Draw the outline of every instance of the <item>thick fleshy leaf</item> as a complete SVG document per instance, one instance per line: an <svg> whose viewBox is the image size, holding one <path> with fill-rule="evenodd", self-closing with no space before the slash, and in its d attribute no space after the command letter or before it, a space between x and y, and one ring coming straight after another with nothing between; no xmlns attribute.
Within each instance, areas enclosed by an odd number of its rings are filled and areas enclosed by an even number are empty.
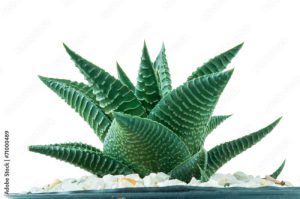
<svg viewBox="0 0 300 199"><path fill-rule="evenodd" d="M224 143L216 146L210 150L208 152L208 166L206 172L207 175L210 176L215 173L218 169L230 160L236 156L254 145L267 135L267 134L271 132L276 125L277 125L281 118L280 118L275 121L266 127L253 133L249 134L238 139L227 142Z"/></svg>
<svg viewBox="0 0 300 199"><path fill-rule="evenodd" d="M100 105L106 114L110 115L114 111L118 111L130 114L144 117L146 114L145 110L142 105L131 90L126 86L124 85L118 80L102 69L81 57L70 49L65 45L66 51L67 51L71 58L75 63L76 66L81 72L93 87L94 94L95 94Z"/></svg>
<svg viewBox="0 0 300 199"><path fill-rule="evenodd" d="M199 178L200 172L199 168L205 169L205 168L207 164L207 155L206 151L202 148L202 149L191 157L185 160L185 161L178 165L173 169L169 172L170 177L174 179L178 179L182 181L189 182L193 176L194 177Z"/></svg>
<svg viewBox="0 0 300 199"><path fill-rule="evenodd" d="M163 44L159 54L156 59L154 63L154 68L157 74L159 85L159 91L161 96L163 97L165 96L172 90L171 81L168 65L167 58L166 60L165 48L164 44Z"/></svg>
<svg viewBox="0 0 300 199"><path fill-rule="evenodd" d="M210 178L203 169L200 168L200 175L201 175L199 180L202 182L206 182L209 181L209 177Z"/></svg>
<svg viewBox="0 0 300 199"><path fill-rule="evenodd" d="M52 144L51 145L51 146L55 146L68 148L72 148L77 149L90 151L98 153L102 153L103 152L99 149L93 146L89 145L79 142L75 142L75 143L70 142L68 143Z"/></svg>
<svg viewBox="0 0 300 199"><path fill-rule="evenodd" d="M160 99L161 97L159 93L159 86L156 74L147 49L146 43L144 43L144 45L140 64L137 82L135 93L137 97L142 103L147 111L148 112L153 108Z"/></svg>
<svg viewBox="0 0 300 199"><path fill-rule="evenodd" d="M195 177L199 179L200 181L205 182L209 180L209 178L206 174L205 172L207 168L208 162L208 155L206 150L202 147L202 150L199 152L203 153L201 154L201 158L198 164L199 168L199 173L200 176L197 175L198 173L196 173Z"/></svg>
<svg viewBox="0 0 300 199"><path fill-rule="evenodd" d="M109 118L103 113L101 108L96 100L96 96L93 95L93 91L91 87L82 83L73 82L68 80L60 79L48 78L40 76L40 79L52 90L59 96L77 112L78 112L83 119L87 122L94 131L101 141L103 142L111 122Z"/></svg>
<svg viewBox="0 0 300 199"><path fill-rule="evenodd" d="M133 92L135 92L135 88L133 84L128 77L121 67L118 63L116 63L117 65L118 79L125 85Z"/></svg>
<svg viewBox="0 0 300 199"><path fill-rule="evenodd" d="M182 163L178 165L168 173L172 179L177 179L188 183L190 181L194 174L194 173L198 172L195 170L199 170L198 163L200 159L200 155L201 154L197 153L196 154L186 160Z"/></svg>
<svg viewBox="0 0 300 199"><path fill-rule="evenodd" d="M205 171L207 168L207 163L208 165L207 159L208 161L208 156L207 152L203 147L200 151L200 159L199 164L198 164L203 171Z"/></svg>
<svg viewBox="0 0 300 199"><path fill-rule="evenodd" d="M103 154L100 150L96 150L94 147L82 144L70 143L65 144L43 145L38 145L30 146L29 149L30 151L35 152L49 156L72 164L101 177L107 174L117 175L118 174L125 174L123 175L134 173L130 168L116 160L108 156Z"/></svg>
<svg viewBox="0 0 300 199"><path fill-rule="evenodd" d="M203 133L210 118L221 93L232 75L233 69L225 72L212 74L197 78L187 82L174 90L160 101L150 113L148 117L150 119L158 122L166 126L179 136L186 144L189 148L192 154L196 153L199 149L199 144L201 140L201 133Z"/></svg>
<svg viewBox="0 0 300 199"><path fill-rule="evenodd" d="M235 47L227 51L222 53L211 59L207 62L202 65L202 66L197 68L196 71L193 72L191 76L188 77L188 80L191 80L195 78L209 74L223 71L226 67L236 55L243 45L243 42Z"/></svg>
<svg viewBox="0 0 300 199"><path fill-rule="evenodd" d="M144 118L142 118L121 113L115 113L114 115L115 119L112 124L110 129L104 142L104 154L106 154L125 163L142 175L146 175L152 172L168 172L180 163L190 156L187 146L182 142L180 138L166 127L154 121Z"/></svg>
<svg viewBox="0 0 300 199"><path fill-rule="evenodd" d="M284 160L281 165L277 168L278 169L269 176L274 177L272 178L277 179L278 175L279 176L283 169L285 165L285 162L287 161Z"/></svg>
<svg viewBox="0 0 300 199"><path fill-rule="evenodd" d="M201 148L202 147L207 136L218 126L225 120L231 116L232 115L221 115L217 116L212 116L207 125L204 131L205 132L201 134L199 148Z"/></svg>

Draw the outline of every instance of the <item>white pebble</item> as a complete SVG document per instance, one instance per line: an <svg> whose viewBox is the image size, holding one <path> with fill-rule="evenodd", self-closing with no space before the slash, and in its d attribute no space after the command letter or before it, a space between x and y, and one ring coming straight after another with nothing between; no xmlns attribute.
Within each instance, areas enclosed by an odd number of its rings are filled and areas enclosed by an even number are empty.
<svg viewBox="0 0 300 199"><path fill-rule="evenodd" d="M57 179L49 185L47 185L41 188L35 187L30 190L31 193L54 192L70 191L87 190L112 189L116 188L135 187L159 187L179 185L199 186L204 187L251 187L274 186L280 186L269 180L263 179L259 176L254 177L239 171L233 174L222 174L218 173L213 175L208 182L201 183L200 181L193 177L189 183L186 183L176 179L170 179L170 176L166 174L161 172L157 173L152 173L142 179L138 174L122 175L106 175L101 178L94 175L90 176L83 176L79 179L69 178L61 181ZM291 182L286 182L286 186L292 186Z"/></svg>
<svg viewBox="0 0 300 199"><path fill-rule="evenodd" d="M172 180L163 181L158 183L159 188L160 187L169 186L182 185L186 185L186 183L176 179L170 179Z"/></svg>

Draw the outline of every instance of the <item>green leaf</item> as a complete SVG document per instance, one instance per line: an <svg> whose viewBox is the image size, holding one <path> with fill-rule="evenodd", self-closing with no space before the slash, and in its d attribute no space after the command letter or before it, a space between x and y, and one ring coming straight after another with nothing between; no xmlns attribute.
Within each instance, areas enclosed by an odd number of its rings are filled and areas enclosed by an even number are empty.
<svg viewBox="0 0 300 199"><path fill-rule="evenodd" d="M202 149L200 151L200 159L199 164L198 164L200 168L204 171L207 169L207 163L208 165L207 159L208 161L208 155L206 150L202 147Z"/></svg>
<svg viewBox="0 0 300 199"><path fill-rule="evenodd" d="M206 150L202 147L202 150L199 152L203 153L201 154L201 158L199 162L198 161L199 171L200 171L198 176L198 173L196 173L195 177L201 181L201 182L205 182L209 180L209 178L206 174L205 172L207 168L208 162L208 155Z"/></svg>
<svg viewBox="0 0 300 199"><path fill-rule="evenodd" d="M277 168L278 169L269 176L274 177L272 178L277 179L278 175L279 176L283 169L285 165L285 162L287 161L284 160L281 165Z"/></svg>
<svg viewBox="0 0 300 199"><path fill-rule="evenodd" d="M77 67L93 87L93 91L96 96L101 108L103 109L106 114L111 115L113 111L118 111L130 114L144 117L146 114L145 110L132 91L128 87L124 85L118 80L102 69L81 57L74 52L65 45L66 51L67 51L71 58L75 63Z"/></svg>
<svg viewBox="0 0 300 199"><path fill-rule="evenodd" d="M60 147L71 148L83 150L99 153L101 153L103 152L99 149L93 146L85 144L80 142L75 142L77 143L65 143L55 144L51 144L51 146L56 146Z"/></svg>
<svg viewBox="0 0 300 199"><path fill-rule="evenodd" d="M165 52L165 48L164 44L163 44L159 54L156 59L154 63L154 68L157 74L157 75L159 82L159 91L161 96L164 97L172 90L171 81L168 65Z"/></svg>
<svg viewBox="0 0 300 199"><path fill-rule="evenodd" d="M212 116L207 125L205 129L203 134L201 134L201 140L199 146L199 148L202 147L207 136L218 126L224 121L232 115L220 115L218 116Z"/></svg>
<svg viewBox="0 0 300 199"><path fill-rule="evenodd" d="M128 77L119 64L117 62L117 65L118 79L133 92L135 92L135 88L133 84Z"/></svg>
<svg viewBox="0 0 300 199"><path fill-rule="evenodd" d="M196 177L193 175L197 172L199 172L199 169L198 164L201 158L200 153L199 151L198 153L194 154L194 155L183 162L170 171L168 175L173 179L177 179L188 183L191 179L192 177Z"/></svg>
<svg viewBox="0 0 300 199"><path fill-rule="evenodd" d="M223 71L226 67L231 61L239 51L243 45L243 42L235 47L225 52L218 55L202 65L202 66L197 68L196 71L193 72L191 76L188 77L188 81L199 77L202 76L209 74Z"/></svg>
<svg viewBox="0 0 300 199"><path fill-rule="evenodd" d="M94 131L101 141L103 141L109 128L111 122L109 118L102 112L101 108L96 100L96 98L93 92L92 88L82 83L73 82L68 80L60 79L49 78L40 76L39 78L53 91L65 101L69 105L77 112L78 112L83 119L87 122Z"/></svg>
<svg viewBox="0 0 300 199"><path fill-rule="evenodd" d="M130 168L116 160L108 156L103 154L100 150L95 150L95 148L91 146L82 144L72 143L68 143L66 144L42 145L38 145L30 146L29 149L30 151L35 152L49 156L72 164L92 173L100 177L108 174L117 175L121 174L125 175L129 174L134 173Z"/></svg>
<svg viewBox="0 0 300 199"><path fill-rule="evenodd" d="M152 172L163 172L167 173L177 165L190 156L187 146L181 141L179 137L163 125L149 119L132 116L121 113L114 113L115 120L112 123L111 127L104 142L104 153L125 163L142 175L146 175Z"/></svg>
<svg viewBox="0 0 300 199"><path fill-rule="evenodd" d="M153 65L153 63L151 62L149 54L147 48L146 43L144 43L143 51L138 75L137 83L135 93L138 99L140 100L147 111L148 112L153 108L160 99L161 97L159 93L159 87L157 77L154 70Z"/></svg>
<svg viewBox="0 0 300 199"><path fill-rule="evenodd" d="M198 179L202 182L206 182L209 181L209 177L210 178L203 169L200 168L200 179Z"/></svg>
<svg viewBox="0 0 300 199"><path fill-rule="evenodd" d="M220 73L217 73L197 78L187 82L174 90L160 101L150 113L148 116L149 119L156 121L166 126L179 136L186 144L189 148L192 154L196 153L199 149L199 145L201 140L201 134L203 133L210 118L217 102L221 94L232 74L233 70Z"/></svg>
<svg viewBox="0 0 300 199"><path fill-rule="evenodd" d="M267 134L271 132L276 125L277 125L281 118L280 118L275 121L266 127L248 135L242 137L238 139L227 142L224 143L216 146L210 150L208 152L208 167L206 171L206 175L210 176L215 173L218 169L230 160L236 156L254 145L267 135Z"/></svg>
<svg viewBox="0 0 300 199"><path fill-rule="evenodd" d="M207 154L203 147L202 149L191 157L187 159L183 162L170 171L169 174L170 175L172 179L178 179L180 180L188 183L192 178L193 177L199 178L200 174L200 169L206 169L207 161Z"/></svg>

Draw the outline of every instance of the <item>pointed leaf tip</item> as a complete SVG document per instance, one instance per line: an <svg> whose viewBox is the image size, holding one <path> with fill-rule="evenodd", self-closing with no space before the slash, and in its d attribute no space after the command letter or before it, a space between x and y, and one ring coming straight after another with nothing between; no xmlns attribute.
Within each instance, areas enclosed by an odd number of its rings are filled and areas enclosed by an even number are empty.
<svg viewBox="0 0 300 199"><path fill-rule="evenodd" d="M239 50L243 47L244 43L245 42L243 42L239 44L235 47L233 48L237 48Z"/></svg>
<svg viewBox="0 0 300 199"><path fill-rule="evenodd" d="M282 117L283 116L280 117L273 122L272 125L274 125L274 127L281 121Z"/></svg>
<svg viewBox="0 0 300 199"><path fill-rule="evenodd" d="M161 49L163 51L165 51L165 45L163 41Z"/></svg>
<svg viewBox="0 0 300 199"><path fill-rule="evenodd" d="M129 117L126 116L126 114L118 112L114 112L113 115L113 116L118 124L122 126L126 126L128 125Z"/></svg>
<svg viewBox="0 0 300 199"><path fill-rule="evenodd" d="M275 179L279 178L278 177L281 173L285 166L286 160L284 160L281 164L276 170L276 171L273 172L270 176L274 178Z"/></svg>
<svg viewBox="0 0 300 199"><path fill-rule="evenodd" d="M47 78L43 76L39 75L38 74L38 78L42 81L46 80Z"/></svg>
<svg viewBox="0 0 300 199"><path fill-rule="evenodd" d="M238 155L244 151L250 148L254 145L260 141L274 129L277 125L281 118L281 117L276 120L267 126L259 130L244 136L237 139L226 142L218 145L208 151L208 169L206 172L207 175L210 176L216 172L216 171L230 160Z"/></svg>
<svg viewBox="0 0 300 199"><path fill-rule="evenodd" d="M231 52L235 54L237 54L242 47L243 47L244 43L244 42L241 43L232 48L227 51L227 52Z"/></svg>
<svg viewBox="0 0 300 199"><path fill-rule="evenodd" d="M229 78L231 77L234 71L234 68L230 69L230 70L223 72L226 73Z"/></svg>
<svg viewBox="0 0 300 199"><path fill-rule="evenodd" d="M71 49L64 43L63 42L63 46L67 52L68 51Z"/></svg>
<svg viewBox="0 0 300 199"><path fill-rule="evenodd" d="M143 47L142 51L144 51L142 52L146 54L144 55L148 55L149 54L148 51L147 45L145 41L144 42Z"/></svg>
<svg viewBox="0 0 300 199"><path fill-rule="evenodd" d="M50 78L43 76L38 75L38 77L44 84L48 86L50 82L50 80L49 82Z"/></svg>
<svg viewBox="0 0 300 199"><path fill-rule="evenodd" d="M64 43L63 44L63 45L66 51L70 56L73 60L74 56L75 55L77 54L72 50Z"/></svg>

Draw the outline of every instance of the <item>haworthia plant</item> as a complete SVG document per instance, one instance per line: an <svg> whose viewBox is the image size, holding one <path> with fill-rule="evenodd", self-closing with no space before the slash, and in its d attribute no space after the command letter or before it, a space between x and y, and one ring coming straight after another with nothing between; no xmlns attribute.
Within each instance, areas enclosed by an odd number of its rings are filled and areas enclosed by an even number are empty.
<svg viewBox="0 0 300 199"><path fill-rule="evenodd" d="M114 77L99 67L83 58L68 47L64 45L67 52L89 84L75 82L68 80L44 77L39 76L42 81L76 111L92 128L103 144L103 151L87 144L79 143L71 143L30 146L28 150L47 155L70 163L99 176L110 174L122 174L137 173L142 176L147 175L152 172L167 172L171 177L188 182L193 176L204 182L221 167L230 160L255 144L268 134L278 123L280 118L262 129L235 140L218 145L208 151L203 148L206 137L230 115L222 115L214 116L213 111L225 87L232 76L233 70L224 70L243 45L241 44L211 59L192 73L188 80L180 86L172 90L170 74L164 44L153 64L150 57L146 44L144 43L137 82L135 86L117 62L118 80ZM282 169L282 165L272 176L277 177Z"/></svg>

